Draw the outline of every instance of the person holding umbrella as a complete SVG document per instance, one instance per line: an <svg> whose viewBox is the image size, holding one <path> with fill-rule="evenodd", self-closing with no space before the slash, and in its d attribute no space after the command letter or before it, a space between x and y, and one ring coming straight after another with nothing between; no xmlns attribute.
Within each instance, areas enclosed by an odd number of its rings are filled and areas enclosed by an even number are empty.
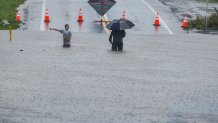
<svg viewBox="0 0 218 123"><path fill-rule="evenodd" d="M121 51L123 50L123 38L124 38L126 34L125 30L112 30L111 35L110 33L109 41L112 45L112 51L118 51L116 50ZM112 40L113 37L113 42Z"/></svg>
<svg viewBox="0 0 218 123"><path fill-rule="evenodd" d="M124 17L121 19L119 19L111 21L106 27L107 28L111 30L112 30L111 35L110 33L109 41L112 45L112 51L122 51L123 49L123 38L124 38L126 34L125 29L130 29L135 26L132 22L127 19L124 18Z"/></svg>

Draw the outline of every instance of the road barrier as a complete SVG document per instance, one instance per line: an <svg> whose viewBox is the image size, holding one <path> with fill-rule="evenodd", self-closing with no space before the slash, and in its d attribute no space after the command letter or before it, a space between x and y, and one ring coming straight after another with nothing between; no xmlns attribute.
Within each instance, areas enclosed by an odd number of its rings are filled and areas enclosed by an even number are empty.
<svg viewBox="0 0 218 123"><path fill-rule="evenodd" d="M77 22L83 22L84 21L82 11L82 9L80 8L78 17Z"/></svg>
<svg viewBox="0 0 218 123"><path fill-rule="evenodd" d="M16 15L16 21L19 22L20 22L21 18L20 11L19 9Z"/></svg>
<svg viewBox="0 0 218 123"><path fill-rule="evenodd" d="M45 18L44 17L44 22L50 22L50 17L48 13L48 9L46 9Z"/></svg>
<svg viewBox="0 0 218 123"><path fill-rule="evenodd" d="M153 25L156 26L160 26L160 23L158 11L157 14L155 18L154 23Z"/></svg>
<svg viewBox="0 0 218 123"><path fill-rule="evenodd" d="M182 23L181 27L185 29L189 28L188 27L188 19L186 15Z"/></svg>

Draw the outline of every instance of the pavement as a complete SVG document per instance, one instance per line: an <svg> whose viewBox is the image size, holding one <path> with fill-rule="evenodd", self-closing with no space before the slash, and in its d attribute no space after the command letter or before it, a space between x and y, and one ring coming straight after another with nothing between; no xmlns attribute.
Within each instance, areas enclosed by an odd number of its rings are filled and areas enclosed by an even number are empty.
<svg viewBox="0 0 218 123"><path fill-rule="evenodd" d="M62 48L62 38L60 34L56 32L24 31L13 31L13 41L9 41L8 31L0 31L0 99L0 123L218 123L218 50L217 46L218 44L216 35L185 34L181 35L154 35L132 34L127 32L127 36L124 40L124 52L112 52L108 40L108 34L90 33L73 33L71 48Z"/></svg>
<svg viewBox="0 0 218 123"><path fill-rule="evenodd" d="M208 12L208 15L215 14L216 14L216 11L213 9L218 7L218 5L215 1L215 3L210 3L209 1L208 5L207 5L206 1L199 2L199 0L182 0L158 0L161 2L165 5L169 7L176 17L180 20L181 20L185 17L183 16L188 16L188 18L192 19L196 19L198 17L205 17L206 15L206 9ZM208 10L207 9L208 6Z"/></svg>
<svg viewBox="0 0 218 123"><path fill-rule="evenodd" d="M61 29L64 28L64 24L68 23L72 28L72 32L101 33L106 33L109 31L105 28L107 23L92 23L97 20L100 20L100 16L97 13L87 2L87 0L64 0L66 1L60 0L27 0L26 4L21 7L26 9L29 12L25 15L26 19L25 24L22 29L33 31L37 31L39 30L44 31L49 29L49 27L53 28L57 28ZM116 0L117 3L104 15L104 20L108 21L112 21L112 20L121 18L124 10L126 13L126 18L133 22L136 26L131 30L130 29L129 33L134 34L182 34L186 33L180 28L181 23L175 16L171 11L168 6L166 6L157 0L124 0L126 1L120 0ZM156 29L153 25L157 12L159 13L161 26ZM84 18L84 23L77 23L77 20L80 8L82 9L82 13ZM46 8L47 9L50 17L51 23L44 23L44 17Z"/></svg>

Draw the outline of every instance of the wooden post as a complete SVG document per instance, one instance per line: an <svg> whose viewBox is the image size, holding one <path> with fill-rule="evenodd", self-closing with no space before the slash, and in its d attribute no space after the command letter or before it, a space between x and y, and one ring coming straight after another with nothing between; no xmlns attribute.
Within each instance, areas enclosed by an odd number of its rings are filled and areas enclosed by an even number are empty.
<svg viewBox="0 0 218 123"><path fill-rule="evenodd" d="M9 26L9 31L10 37L10 41L12 41L12 28L13 27Z"/></svg>

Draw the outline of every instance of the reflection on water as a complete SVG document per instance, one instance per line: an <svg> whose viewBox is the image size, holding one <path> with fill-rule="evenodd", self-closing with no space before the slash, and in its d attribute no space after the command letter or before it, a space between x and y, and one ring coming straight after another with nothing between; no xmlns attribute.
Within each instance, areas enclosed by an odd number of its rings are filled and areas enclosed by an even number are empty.
<svg viewBox="0 0 218 123"><path fill-rule="evenodd" d="M169 121L166 123L218 123L218 115L212 114L197 113L181 112L177 112L179 113L175 113L168 115Z"/></svg>
<svg viewBox="0 0 218 123"><path fill-rule="evenodd" d="M159 26L154 26L155 28L155 32L158 32Z"/></svg>
<svg viewBox="0 0 218 123"><path fill-rule="evenodd" d="M192 94L190 100L188 96L187 95L186 99L183 99L177 103L174 104L169 106L166 114L168 122L169 123L218 123L217 104L214 103L207 98L201 97L196 98L196 96ZM197 94L196 92L195 94Z"/></svg>
<svg viewBox="0 0 218 123"><path fill-rule="evenodd" d="M82 26L83 22L78 22L78 26L79 32L82 32Z"/></svg>
<svg viewBox="0 0 218 123"><path fill-rule="evenodd" d="M46 22L44 23L45 31L48 31L49 29L49 24L51 23L48 22Z"/></svg>
<svg viewBox="0 0 218 123"><path fill-rule="evenodd" d="M93 25L96 32L101 33L105 33L103 23L94 23Z"/></svg>

